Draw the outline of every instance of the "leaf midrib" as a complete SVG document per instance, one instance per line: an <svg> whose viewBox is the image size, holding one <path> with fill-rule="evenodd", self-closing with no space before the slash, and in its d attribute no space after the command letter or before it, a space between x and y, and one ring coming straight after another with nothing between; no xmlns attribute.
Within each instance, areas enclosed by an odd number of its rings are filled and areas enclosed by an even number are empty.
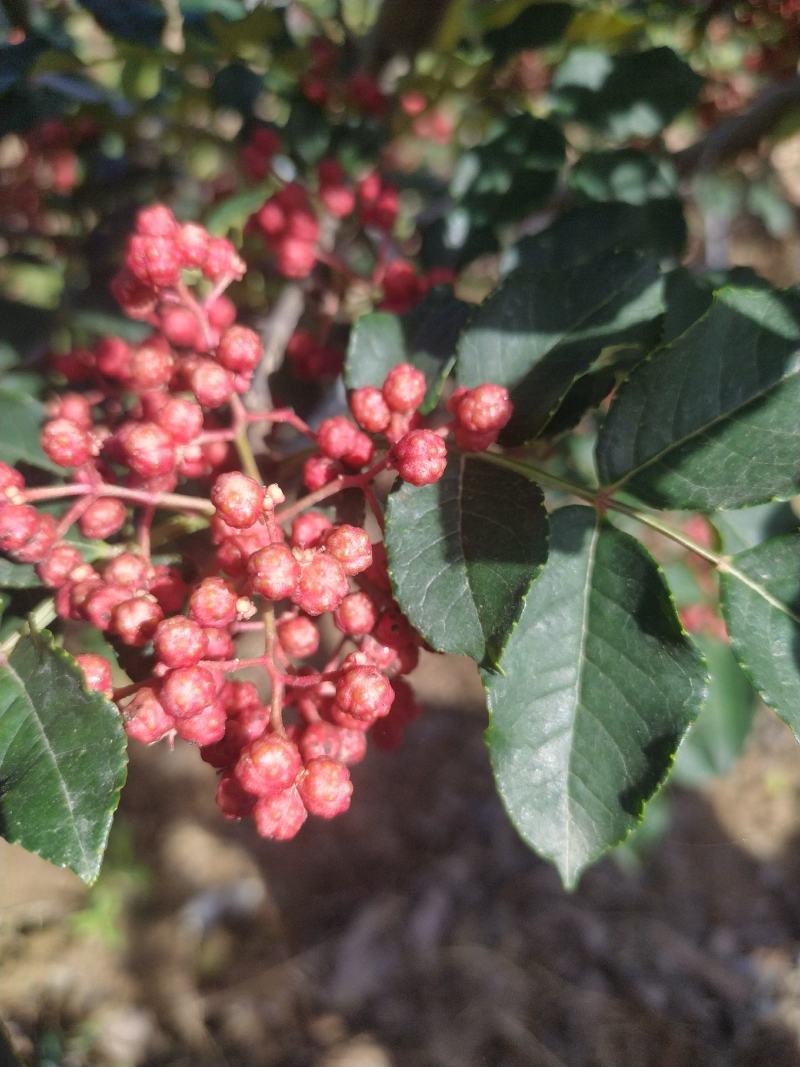
<svg viewBox="0 0 800 1067"><path fill-rule="evenodd" d="M754 403L765 398L772 392L800 374L800 358L795 351L792 360L792 369L759 391L751 395L740 403L726 410L708 422L687 434L679 440L673 440L658 452L630 470L619 479L602 487L609 492L617 491L648 468L657 463L672 452L683 447L689 442L713 429L716 425L729 420Z"/></svg>
<svg viewBox="0 0 800 1067"><path fill-rule="evenodd" d="M74 839L80 851L86 870L92 869L93 865L79 833L71 795L61 774L56 756L35 706L28 693L25 683L10 661L6 660L3 665L17 685L23 699L28 705L31 715L37 726L47 753L50 758L61 791L63 796L72 826Z"/></svg>
<svg viewBox="0 0 800 1067"><path fill-rule="evenodd" d="M585 654L588 637L589 604L592 588L592 579L600 528L599 524L595 519L587 559L585 585L582 601L581 632L579 646L578 666L574 688L575 694L575 704L569 734L569 756L567 764L567 782L569 783L574 773L572 764L574 751L574 738L579 709L582 704L582 695L586 658ZM570 790L567 786L565 813L565 868L570 884L572 881L572 871L571 856L573 819Z"/></svg>

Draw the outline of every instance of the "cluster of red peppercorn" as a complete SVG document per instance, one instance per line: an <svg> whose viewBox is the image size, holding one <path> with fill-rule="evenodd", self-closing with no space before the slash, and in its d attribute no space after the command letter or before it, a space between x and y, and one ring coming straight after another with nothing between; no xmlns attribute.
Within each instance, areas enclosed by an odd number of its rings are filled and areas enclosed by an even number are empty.
<svg viewBox="0 0 800 1067"><path fill-rule="evenodd" d="M389 103L388 99L372 76L361 70L347 76L340 76L338 69L343 59L343 52L326 38L316 38L310 42L310 66L300 83L301 93L312 103L322 107L329 106L337 114L345 105L366 116L379 116L385 113Z"/></svg>
<svg viewBox="0 0 800 1067"><path fill-rule="evenodd" d="M487 448L512 415L508 392L494 384L456 390L449 403L452 420L436 429L424 427L419 410L428 390L424 374L406 362L392 367L381 387L357 388L350 397L351 415L326 418L315 432L287 410L246 413L240 400L263 353L256 332L235 323L235 309L223 291L245 268L234 248L158 205L141 212L127 249L125 271L112 284L126 311L154 326L152 335L136 347L108 337L90 351L73 351L54 360L71 387L54 400L40 440L51 461L73 471L70 484L27 488L21 472L0 464L0 550L19 562L35 564L41 581L55 591L55 612L62 618L91 624L119 645L137 651L133 684L114 690L110 662L92 653L78 657L89 685L118 701L128 736L148 744L177 737L200 746L203 758L219 771L218 803L226 817L252 817L263 836L286 839L295 835L309 812L327 819L348 808L352 789L348 767L364 757L368 730L380 746L393 747L420 709L403 677L416 667L421 642L392 598L384 550L360 524L333 520L312 506L344 489L361 489L379 527L383 514L372 482L387 468L417 487L432 484L446 471L448 435L463 449ZM288 422L315 442L318 450L304 461L303 478L311 496L286 507L282 489L243 472L233 447L251 422ZM209 517L210 553L189 582L180 569L151 559L151 525L158 509L203 513ZM74 523L91 540L118 539L103 562L91 565L65 536ZM321 652L319 618L327 613L341 636L338 645L318 671L309 662ZM254 685L227 677L244 667L259 667L272 684L269 707L262 702ZM252 660L236 659L235 637L246 630L262 632L265 652ZM209 496L178 495L179 481L210 478ZM61 498L75 498L58 519L32 505ZM136 509L135 544L130 543L132 507Z"/></svg>
<svg viewBox="0 0 800 1067"><path fill-rule="evenodd" d="M72 130L59 120L50 120L35 127L6 150L0 168L0 210L6 235L57 232L57 225L50 222L46 208L47 194L68 195L79 182L81 168L74 148L93 131L89 123L83 123Z"/></svg>

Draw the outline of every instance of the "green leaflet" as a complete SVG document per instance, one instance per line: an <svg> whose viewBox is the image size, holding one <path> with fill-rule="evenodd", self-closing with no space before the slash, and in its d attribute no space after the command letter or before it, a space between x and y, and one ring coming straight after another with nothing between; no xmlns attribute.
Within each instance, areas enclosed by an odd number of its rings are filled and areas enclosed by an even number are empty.
<svg viewBox="0 0 800 1067"><path fill-rule="evenodd" d="M598 519L591 508L568 506L551 515L550 553L545 568L527 595L522 615L499 659L500 674L483 673L490 714L487 742L500 795L518 832L538 852L556 865L566 886L575 886L584 868L625 837L640 821L645 804L664 780L681 739L699 711L705 695L705 672L700 656L683 633L663 578L653 560L635 539Z"/></svg>
<svg viewBox="0 0 800 1067"><path fill-rule="evenodd" d="M69 655L55 646L47 631L21 637L8 659L0 662L0 835L60 866L68 867L90 884L98 874L119 792L124 783L127 763L125 738L119 713L110 700L85 688L80 670Z"/></svg>
<svg viewBox="0 0 800 1067"><path fill-rule="evenodd" d="M800 533L790 533L733 556L730 568L721 570L721 591L722 605L730 636L732 650L764 701L787 723L800 741L800 579Z"/></svg>
<svg viewBox="0 0 800 1067"><path fill-rule="evenodd" d="M602 484L623 487L653 506L702 510L744 507L794 495L800 486L800 426L795 416L800 402L799 304L787 295L774 292L726 288L718 292L709 310L692 326L637 366L618 392L597 442L597 464Z"/></svg>
<svg viewBox="0 0 800 1067"><path fill-rule="evenodd" d="M655 262L631 252L611 253L591 262L572 266L567 270L520 269L509 274L499 288L482 303L464 331L459 344L456 373L458 384L470 387L489 381L508 386L515 406L514 414L502 437L506 443L519 444L540 434L577 377L588 371L606 345L635 344L648 334L651 324L662 311L662 280Z"/></svg>
<svg viewBox="0 0 800 1067"><path fill-rule="evenodd" d="M396 599L413 625L435 649L469 656L477 662L491 667L497 658L522 609L522 598L547 557L547 520L540 489L522 475L492 466L474 455L451 456L442 480L422 488L403 483L391 494L386 513L386 543L390 573Z"/></svg>

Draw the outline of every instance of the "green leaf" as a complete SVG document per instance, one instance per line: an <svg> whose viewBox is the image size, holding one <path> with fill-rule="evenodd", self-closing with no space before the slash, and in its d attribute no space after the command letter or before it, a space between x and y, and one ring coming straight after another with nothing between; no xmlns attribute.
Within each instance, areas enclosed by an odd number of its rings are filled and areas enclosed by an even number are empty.
<svg viewBox="0 0 800 1067"><path fill-rule="evenodd" d="M762 698L790 727L800 741L800 567L800 534L792 533L773 539L733 557L729 566L721 570L721 600L734 654Z"/></svg>
<svg viewBox="0 0 800 1067"><path fill-rule="evenodd" d="M616 396L598 440L597 459L601 483L625 488L653 506L681 509L711 510L743 507L794 495L800 487L800 429L796 416L800 399L800 358L797 320L800 304L788 294L725 288L716 294L709 311L684 333L637 365Z"/></svg>
<svg viewBox="0 0 800 1067"><path fill-rule="evenodd" d="M116 0L79 0L80 5L91 13L97 22L107 33L122 40L149 48L159 48L167 17L163 11L144 0L125 0L124 4Z"/></svg>
<svg viewBox="0 0 800 1067"><path fill-rule="evenodd" d="M659 568L637 540L598 519L593 509L569 506L551 515L550 553L545 568L528 593L521 617L498 662L503 674L484 675L490 714L487 742L500 795L518 832L542 856L555 863L567 888L575 885L583 869L628 835L642 817L644 805L664 781L682 737L697 714L705 694L705 673L701 659L683 632Z"/></svg>
<svg viewBox="0 0 800 1067"><path fill-rule="evenodd" d="M90 884L98 874L113 815L126 774L126 745L119 712L108 699L85 688L80 670L68 654L55 646L48 632L21 637L7 660L0 664L0 835L57 865L69 868Z"/></svg>
<svg viewBox="0 0 800 1067"><path fill-rule="evenodd" d="M660 257L675 257L681 253L686 242L687 230L681 203L678 198L651 201L641 206L617 202L584 204L564 214L548 227L537 234L524 237L503 256L503 268L505 272L521 266L543 270L552 270L555 262L562 269L588 263L613 251L626 250L651 253Z"/></svg>
<svg viewBox="0 0 800 1067"><path fill-rule="evenodd" d="M724 287L734 287L746 289L771 289L770 284L748 267L736 267L726 271L719 271L697 274L681 267L669 272L665 277L665 294L666 308L662 342L672 341L692 326L712 305L715 292Z"/></svg>
<svg viewBox="0 0 800 1067"><path fill-rule="evenodd" d="M618 253L587 264L563 270L538 271L521 269L510 274L479 308L462 335L458 350L457 383L471 388L488 380L508 387L515 405L514 414L502 437L506 443L521 443L541 433L577 377L589 370L605 346L633 342L645 336L662 309L662 280L654 261L629 253Z"/></svg>
<svg viewBox="0 0 800 1067"><path fill-rule="evenodd" d="M264 182L255 187L246 189L234 196L224 199L212 208L205 220L206 227L214 236L228 236L231 231L241 232L248 218L262 206L273 187L273 182Z"/></svg>
<svg viewBox="0 0 800 1067"><path fill-rule="evenodd" d="M700 715L689 731L677 754L672 779L682 785L693 787L701 786L710 779L730 770L742 752L749 734L756 708L756 700L754 691L739 665L729 646L713 638L696 635L695 640L701 647L710 671L710 683L707 701Z"/></svg>
<svg viewBox="0 0 800 1067"><path fill-rule="evenodd" d="M713 516L713 524L720 537L722 547L726 554L735 554L754 547L771 538L796 530L799 523L790 503L780 502L737 510L716 512Z"/></svg>
<svg viewBox="0 0 800 1067"><path fill-rule="evenodd" d="M461 155L454 169L450 192L456 206L465 212L470 228L499 224L521 218L546 201L554 189L558 173L565 159L565 140L557 125L522 113L505 119L494 128L487 139L479 146Z"/></svg>
<svg viewBox="0 0 800 1067"><path fill-rule="evenodd" d="M493 52L493 59L497 64L502 63L517 51L544 47L561 39L574 14L574 9L569 3L532 3L506 25L487 31L484 36L485 45Z"/></svg>
<svg viewBox="0 0 800 1067"><path fill-rule="evenodd" d="M436 484L420 488L404 483L391 494L387 507L385 536L390 573L396 598L411 623L435 649L468 656L486 666L494 663L520 612L522 598L547 556L547 521L540 489L520 474L498 468L477 457L451 455L444 477Z"/></svg>
<svg viewBox="0 0 800 1067"><path fill-rule="evenodd" d="M583 48L575 48L556 72L552 85L551 96L555 109L566 118L594 127L619 140L654 137L685 109L696 102L704 80L669 48L659 47L636 53L613 56L606 51Z"/></svg>
<svg viewBox="0 0 800 1067"><path fill-rule="evenodd" d="M438 288L431 291L413 310L401 315L380 311L367 314L358 319L350 335L344 371L346 384L351 389L372 386L380 387L393 366L400 362L408 362L424 372L428 385L428 392L421 410L424 415L436 405L443 383L453 366L458 338L471 311L471 305L457 299L449 289Z"/></svg>
<svg viewBox="0 0 800 1067"><path fill-rule="evenodd" d="M622 202L636 206L645 204L652 200L668 199L677 195L677 176L671 163L650 154L630 148L585 154L574 164L569 177L570 185L590 200L605 202Z"/></svg>
<svg viewBox="0 0 800 1067"><path fill-rule="evenodd" d="M33 397L11 392L0 386L0 459L11 465L23 462L50 472L62 474L64 470L52 463L42 450L40 444L40 430L45 411L43 405Z"/></svg>

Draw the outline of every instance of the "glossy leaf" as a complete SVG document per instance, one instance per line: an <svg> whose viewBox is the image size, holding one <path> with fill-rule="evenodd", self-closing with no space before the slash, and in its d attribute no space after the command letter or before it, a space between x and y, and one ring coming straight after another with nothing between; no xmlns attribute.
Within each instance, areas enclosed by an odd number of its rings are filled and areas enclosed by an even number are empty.
<svg viewBox="0 0 800 1067"><path fill-rule="evenodd" d="M554 262L562 269L588 263L614 251L628 250L654 254L659 257L674 257L681 253L686 243L687 229L680 200L676 198L650 201L641 206L618 202L584 204L564 214L548 227L536 234L524 237L508 250L503 257L504 273L521 266L543 270L552 270Z"/></svg>
<svg viewBox="0 0 800 1067"><path fill-rule="evenodd" d="M721 599L733 652L764 701L788 724L800 741L800 566L800 533L790 533L733 556L730 567L721 572Z"/></svg>
<svg viewBox="0 0 800 1067"><path fill-rule="evenodd" d="M697 100L703 80L669 48L659 47L636 53L613 55L605 51L583 48L575 48L557 70L552 83L552 99L557 110L567 118L592 126L619 140L641 137L648 138L655 136L683 111Z"/></svg>
<svg viewBox="0 0 800 1067"><path fill-rule="evenodd" d="M569 506L551 515L550 555L542 573L527 595L523 612L499 660L500 674L483 674L491 714L487 742L499 791L517 831L534 849L557 866L565 885L574 887L583 869L624 838L640 822L645 804L664 780L682 737L697 714L705 696L705 672L700 657L683 632L659 568L637 540L598 519L593 509Z"/></svg>
<svg viewBox="0 0 800 1067"><path fill-rule="evenodd" d="M47 632L20 637L9 658L0 663L0 835L60 866L68 867L87 882L92 882L98 874L119 792L125 780L126 746L119 712L108 699L85 688L80 670L68 653L55 647Z"/></svg>
<svg viewBox="0 0 800 1067"><path fill-rule="evenodd" d="M638 364L616 395L596 446L599 475L603 484L625 488L653 506L705 510L743 507L793 495L800 489L800 429L796 416L800 401L799 302L783 294L726 288L717 293L708 312L685 332Z"/></svg>
<svg viewBox="0 0 800 1067"><path fill-rule="evenodd" d="M428 385L428 392L421 410L424 414L435 406L444 380L453 366L458 339L471 310L471 306L457 299L449 289L440 288L432 291L411 311L401 315L383 311L372 312L358 319L350 336L344 371L347 387L353 389L368 386L380 387L393 366L400 362L408 362L424 372Z"/></svg>
<svg viewBox="0 0 800 1067"><path fill-rule="evenodd" d="M631 253L620 253L566 270L518 270L509 275L478 309L465 330L458 347L457 382L469 388L489 380L509 387L516 410L502 438L508 443L520 443L541 433L576 379L591 368L605 346L635 342L646 335L662 309L662 281L655 262Z"/></svg>
<svg viewBox="0 0 800 1067"><path fill-rule="evenodd" d="M390 573L396 599L412 624L436 650L466 655L487 666L494 663L521 610L521 600L547 556L547 520L540 489L523 476L493 466L478 457L452 455L443 479L433 485L419 488L405 482L391 494L386 513L386 543Z"/></svg>

